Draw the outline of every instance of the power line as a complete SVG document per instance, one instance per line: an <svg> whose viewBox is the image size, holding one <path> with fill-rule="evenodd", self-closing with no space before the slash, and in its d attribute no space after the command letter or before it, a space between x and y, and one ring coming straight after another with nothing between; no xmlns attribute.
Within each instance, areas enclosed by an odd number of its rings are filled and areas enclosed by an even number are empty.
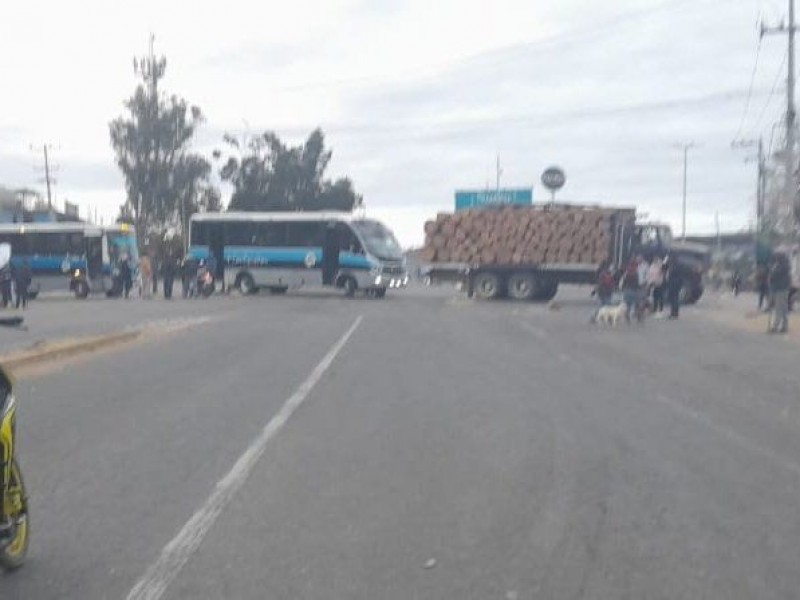
<svg viewBox="0 0 800 600"><path fill-rule="evenodd" d="M745 121L749 111L754 83L758 68L760 53L762 45L762 39L764 38L759 37L756 50L755 58L751 74L748 92L743 112L734 140L738 140L740 138Z"/></svg>

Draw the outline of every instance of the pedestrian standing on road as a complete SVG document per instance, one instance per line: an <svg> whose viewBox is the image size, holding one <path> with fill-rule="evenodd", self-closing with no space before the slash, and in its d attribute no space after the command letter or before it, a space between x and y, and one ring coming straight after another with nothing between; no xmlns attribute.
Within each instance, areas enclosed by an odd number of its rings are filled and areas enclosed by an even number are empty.
<svg viewBox="0 0 800 600"><path fill-rule="evenodd" d="M158 275L162 267L162 262L155 255L151 260L152 286L152 292L153 296L156 296L158 292Z"/></svg>
<svg viewBox="0 0 800 600"><path fill-rule="evenodd" d="M683 286L683 276L682 269L677 259L674 255L670 255L667 262L667 269L665 278L667 291L667 297L670 307L670 312L669 319L674 320L679 318L680 304L680 293Z"/></svg>
<svg viewBox="0 0 800 600"><path fill-rule="evenodd" d="M150 299L152 295L152 285L153 273L151 260L146 252L141 256L139 267L141 278L141 289L142 297L146 299Z"/></svg>
<svg viewBox="0 0 800 600"><path fill-rule="evenodd" d="M620 284L626 309L625 317L627 322L631 322L631 313L633 312L640 321L640 310L639 308L641 287L639 281L639 266L638 262L635 258L629 264L625 271Z"/></svg>
<svg viewBox="0 0 800 600"><path fill-rule="evenodd" d="M732 275L731 286L735 297L738 297L740 291L741 285L741 275L737 269Z"/></svg>
<svg viewBox="0 0 800 600"><path fill-rule="evenodd" d="M604 263L599 270L595 290L595 294L599 302L599 304L591 320L592 323L596 322L599 313L602 307L610 305L615 287L615 282L614 277L607 264Z"/></svg>
<svg viewBox="0 0 800 600"><path fill-rule="evenodd" d="M12 302L12 279L11 264L9 262L0 269L0 292L2 295L2 300L3 308L7 308Z"/></svg>
<svg viewBox="0 0 800 600"><path fill-rule="evenodd" d="M32 275L29 263L27 258L23 258L21 265L16 270L14 276L14 283L16 294L16 308L26 308L28 299L28 290L31 283Z"/></svg>
<svg viewBox="0 0 800 600"><path fill-rule="evenodd" d="M170 252L166 257L163 263L163 288L164 298L168 300L172 298L174 280L177 269L177 265L175 257Z"/></svg>
<svg viewBox="0 0 800 600"><path fill-rule="evenodd" d="M198 263L196 259L191 256L187 256L184 261L182 272L183 294L184 298L190 298L195 295L197 274L198 274Z"/></svg>
<svg viewBox="0 0 800 600"><path fill-rule="evenodd" d="M783 253L776 253L773 258L773 263L769 275L769 283L772 300L773 310L771 316L768 332L773 334L777 333L784 334L788 332L788 315L789 293L791 282L791 267L787 255Z"/></svg>
<svg viewBox="0 0 800 600"><path fill-rule="evenodd" d="M653 314L659 315L663 312L664 304L664 265L662 259L654 258L648 271L647 278L647 283L652 295Z"/></svg>
<svg viewBox="0 0 800 600"><path fill-rule="evenodd" d="M119 267L120 277L125 299L129 298L133 283L132 276L132 271L129 256L126 254L122 256Z"/></svg>
<svg viewBox="0 0 800 600"><path fill-rule="evenodd" d="M757 266L755 278L755 283L758 293L758 310L767 310L769 306L769 271L768 266L762 263Z"/></svg>

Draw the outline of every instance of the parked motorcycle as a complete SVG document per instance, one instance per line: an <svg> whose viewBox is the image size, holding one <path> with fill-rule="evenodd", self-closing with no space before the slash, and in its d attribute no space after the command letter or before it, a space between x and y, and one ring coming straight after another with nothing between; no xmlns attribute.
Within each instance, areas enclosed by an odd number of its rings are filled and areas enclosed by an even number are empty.
<svg viewBox="0 0 800 600"><path fill-rule="evenodd" d="M23 479L15 451L16 419L16 409L17 403L13 393L13 380L9 373L0 366L0 459L0 500L0 567L7 570L19 568L24 562L28 551L29 537L28 503Z"/></svg>

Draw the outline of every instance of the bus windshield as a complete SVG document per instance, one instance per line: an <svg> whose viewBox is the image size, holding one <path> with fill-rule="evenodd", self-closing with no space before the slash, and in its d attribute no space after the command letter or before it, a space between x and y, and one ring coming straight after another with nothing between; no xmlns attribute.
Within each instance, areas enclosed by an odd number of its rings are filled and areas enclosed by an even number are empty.
<svg viewBox="0 0 800 600"><path fill-rule="evenodd" d="M378 258L386 260L401 260L403 256L402 248L391 231L379 222L370 220L361 220L350 222L353 228L361 238L368 252Z"/></svg>
<svg viewBox="0 0 800 600"><path fill-rule="evenodd" d="M123 255L127 255L134 263L138 261L138 252L135 233L131 230L127 231L107 231L109 253L112 264L116 264Z"/></svg>

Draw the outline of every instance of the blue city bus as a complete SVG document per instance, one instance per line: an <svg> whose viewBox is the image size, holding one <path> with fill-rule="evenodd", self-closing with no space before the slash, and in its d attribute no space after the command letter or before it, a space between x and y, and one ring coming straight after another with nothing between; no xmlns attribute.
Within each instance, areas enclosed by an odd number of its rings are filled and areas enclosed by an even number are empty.
<svg viewBox="0 0 800 600"><path fill-rule="evenodd" d="M383 297L388 289L400 289L408 284L404 254L393 233L378 221L353 216L348 213L225 212L194 214L191 220L189 256L203 262L213 255L218 265L224 265L225 286L237 288L242 294L251 294L262 288L277 294L302 287L330 286L341 289L350 297L359 290L376 297Z"/></svg>
<svg viewBox="0 0 800 600"><path fill-rule="evenodd" d="M114 275L119 260L126 255L134 267L139 261L134 227L124 224L104 227L78 222L63 223L24 223L0 224L0 243L8 243L11 248L11 268L20 268L26 261L32 273L31 294L33 298L41 292L70 290L79 298L86 298L89 293L105 293L110 296L120 293L118 279Z"/></svg>

